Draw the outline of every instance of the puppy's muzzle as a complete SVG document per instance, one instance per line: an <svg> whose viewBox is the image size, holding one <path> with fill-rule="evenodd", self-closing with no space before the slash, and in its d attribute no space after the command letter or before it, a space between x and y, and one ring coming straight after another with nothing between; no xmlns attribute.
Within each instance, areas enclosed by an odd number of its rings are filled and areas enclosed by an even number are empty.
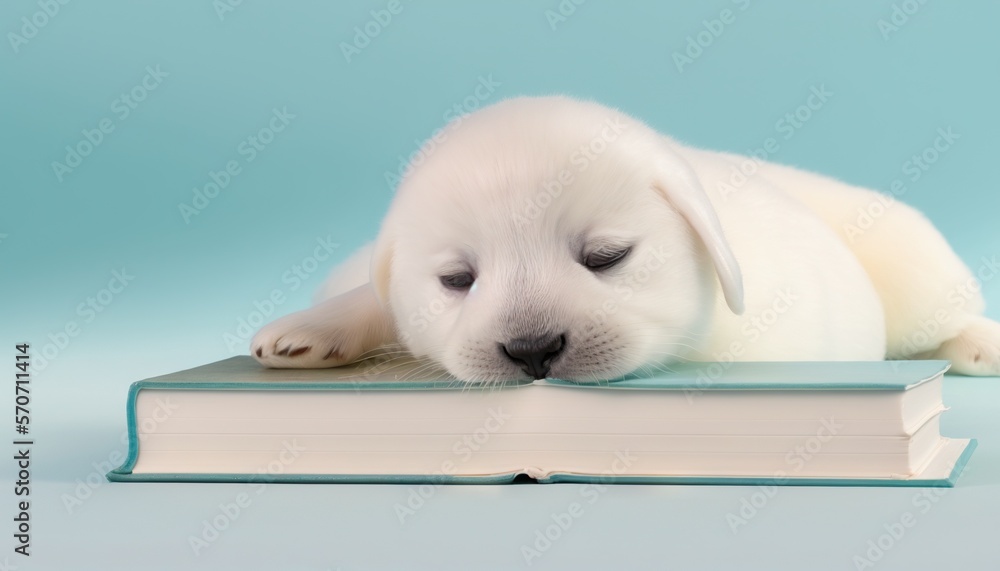
<svg viewBox="0 0 1000 571"><path fill-rule="evenodd" d="M505 355L533 379L543 379L548 375L552 361L561 354L565 346L565 335L515 339L501 346Z"/></svg>

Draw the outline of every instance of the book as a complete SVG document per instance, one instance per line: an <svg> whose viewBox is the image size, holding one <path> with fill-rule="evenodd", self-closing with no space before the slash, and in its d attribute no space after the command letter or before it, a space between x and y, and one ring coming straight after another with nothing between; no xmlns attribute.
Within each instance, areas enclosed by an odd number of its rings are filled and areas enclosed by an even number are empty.
<svg viewBox="0 0 1000 571"><path fill-rule="evenodd" d="M265 369L248 356L241 356L131 384L127 402L128 455L122 466L106 474L111 481L382 483L504 483L528 478L542 483L562 482L888 486L952 487L975 447L975 440L941 436L942 384L948 361L684 363L658 375L595 383L548 380L484 386L453 381L417 362L400 359L365 362L332 369Z"/></svg>

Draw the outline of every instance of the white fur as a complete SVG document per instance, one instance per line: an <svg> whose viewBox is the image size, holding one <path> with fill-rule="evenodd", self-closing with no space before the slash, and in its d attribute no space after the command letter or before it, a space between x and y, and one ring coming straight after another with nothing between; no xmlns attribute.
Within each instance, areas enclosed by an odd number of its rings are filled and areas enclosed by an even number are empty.
<svg viewBox="0 0 1000 571"><path fill-rule="evenodd" d="M973 276L929 222L915 210L871 191L784 166L683 146L630 117L596 104L557 97L509 99L468 116L404 178L376 241L353 256L323 289L324 302L266 325L252 340L252 352L263 364L274 367L328 367L348 363L394 341L466 381L494 381L526 377L501 348L513 339L549 334L565 334L565 350L552 363L550 376L573 379L606 379L683 360L876 360L886 358L930 357L951 359L956 373L1000 375L1000 325L981 316L984 300L966 286ZM581 266L581 256L602 240L633 245L624 262L602 273ZM467 292L444 289L438 277L462 268L476 273L476 287ZM862 210L880 213L869 225L857 219ZM732 177L740 167L754 173L743 181Z"/></svg>

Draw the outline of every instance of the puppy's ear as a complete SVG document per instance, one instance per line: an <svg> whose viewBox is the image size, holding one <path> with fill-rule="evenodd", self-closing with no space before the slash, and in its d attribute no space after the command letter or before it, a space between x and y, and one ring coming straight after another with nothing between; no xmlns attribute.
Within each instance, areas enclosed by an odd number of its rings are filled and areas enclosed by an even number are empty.
<svg viewBox="0 0 1000 571"><path fill-rule="evenodd" d="M686 220L701 240L709 252L722 287L723 293L729 307L735 314L740 315L744 310L744 292L741 270L723 233L721 225L715 211L691 166L664 142L658 157L657 173L654 185Z"/></svg>
<svg viewBox="0 0 1000 571"><path fill-rule="evenodd" d="M382 306L388 305L392 260L394 255L395 239L384 225L375 243L371 259L370 274L370 284Z"/></svg>

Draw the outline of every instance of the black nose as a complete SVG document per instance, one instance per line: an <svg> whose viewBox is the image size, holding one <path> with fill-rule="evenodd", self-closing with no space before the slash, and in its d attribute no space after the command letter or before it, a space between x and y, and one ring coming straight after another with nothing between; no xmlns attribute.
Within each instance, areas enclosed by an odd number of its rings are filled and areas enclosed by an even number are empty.
<svg viewBox="0 0 1000 571"><path fill-rule="evenodd" d="M504 354L534 379L543 379L548 375L551 363L562 351L565 345L565 335L515 339L502 346Z"/></svg>

